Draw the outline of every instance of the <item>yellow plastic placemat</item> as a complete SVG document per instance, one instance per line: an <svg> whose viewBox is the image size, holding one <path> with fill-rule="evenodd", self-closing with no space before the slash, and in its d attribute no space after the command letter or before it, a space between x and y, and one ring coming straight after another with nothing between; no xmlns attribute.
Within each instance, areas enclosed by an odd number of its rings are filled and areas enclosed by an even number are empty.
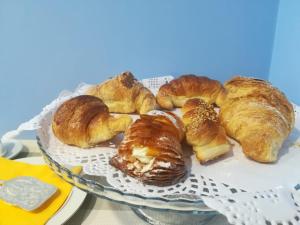
<svg viewBox="0 0 300 225"><path fill-rule="evenodd" d="M57 187L58 191L45 203L40 207L34 211L28 212L24 210L14 206L8 204L1 200L0 201L0 225L36 225L45 224L57 211L63 204L67 198L70 193L72 186L63 180L58 176L46 165L33 165L21 162L17 162L0 157L0 180L8 180L18 176L32 176L45 182L53 185Z"/></svg>

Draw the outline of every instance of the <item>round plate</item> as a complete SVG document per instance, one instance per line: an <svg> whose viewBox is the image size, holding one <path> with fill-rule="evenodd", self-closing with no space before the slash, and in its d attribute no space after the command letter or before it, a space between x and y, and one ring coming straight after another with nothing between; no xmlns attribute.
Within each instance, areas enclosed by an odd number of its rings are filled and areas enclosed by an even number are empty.
<svg viewBox="0 0 300 225"><path fill-rule="evenodd" d="M5 153L2 157L6 158L11 159L18 155L23 149L23 144L19 141L13 140L13 141L5 143L2 143L2 146L5 152Z"/></svg>
<svg viewBox="0 0 300 225"><path fill-rule="evenodd" d="M64 223L77 211L83 202L87 194L79 189L75 187L73 187L71 192L64 204L62 206L46 224L47 225L63 224ZM45 164L45 163L42 157L27 157L29 158L24 158L18 159L15 161L26 162L24 163L35 164Z"/></svg>
<svg viewBox="0 0 300 225"><path fill-rule="evenodd" d="M296 121L295 128L284 145L279 158L280 163L268 164L259 164L245 157L240 146L237 142L233 142L233 151L229 154L210 163L201 165L194 155L188 156L191 149L186 151L189 161L189 168L190 172L186 180L175 185L170 188L151 187L144 185L132 178L128 177L121 172L110 166L109 162L112 155L115 154L119 141L104 144L88 151L82 151L76 147L63 144L55 136L52 131L51 126L54 113L59 104L66 99L83 94L88 86L84 84L73 92L69 92L59 97L46 107L50 109L44 112L39 124L40 126L37 130L37 141L46 162L59 176L76 186L97 196L105 198L139 208L157 209L165 211L181 211L194 213L206 211L215 211L211 208L209 208L204 204L202 196L211 196L230 195L237 193L265 190L284 185L290 185L293 187L300 182L298 172L300 157L297 141L300 137L300 107L294 105L296 117ZM80 165L83 169L80 174L74 174L68 167L68 165ZM114 152L110 151L114 148Z"/></svg>

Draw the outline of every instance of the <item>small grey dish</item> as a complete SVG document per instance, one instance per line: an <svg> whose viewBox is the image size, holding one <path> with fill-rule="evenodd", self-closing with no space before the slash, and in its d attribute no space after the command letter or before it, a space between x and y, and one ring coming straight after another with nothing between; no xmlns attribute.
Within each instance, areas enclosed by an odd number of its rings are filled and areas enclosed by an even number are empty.
<svg viewBox="0 0 300 225"><path fill-rule="evenodd" d="M20 141L14 140L10 140L12 141L2 143L2 157L9 159L11 159L18 155L23 149L23 145ZM1 153L0 155L1 157Z"/></svg>
<svg viewBox="0 0 300 225"><path fill-rule="evenodd" d="M0 140L0 157L4 156L7 152L7 151L5 148L4 149L2 144Z"/></svg>
<svg viewBox="0 0 300 225"><path fill-rule="evenodd" d="M9 204L19 207L27 211L32 211L40 207L44 203L52 196L56 193L57 189L55 186L48 184L37 179L33 177L27 176L21 176L10 180L2 182L2 186L0 186L0 198Z"/></svg>

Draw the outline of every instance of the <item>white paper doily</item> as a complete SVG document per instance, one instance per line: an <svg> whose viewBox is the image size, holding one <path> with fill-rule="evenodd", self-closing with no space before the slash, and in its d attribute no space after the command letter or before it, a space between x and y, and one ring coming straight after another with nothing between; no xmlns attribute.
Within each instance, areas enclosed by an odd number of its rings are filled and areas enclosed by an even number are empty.
<svg viewBox="0 0 300 225"><path fill-rule="evenodd" d="M145 197L160 197L174 195L191 196L187 199L197 199L202 198L207 205L225 215L230 223L237 224L298 224L300 216L300 195L294 190L294 186L300 182L300 176L298 172L300 168L300 130L300 109L295 104L296 126L292 133L285 143L276 164L260 164L247 159L243 154L238 143L233 142L234 147L232 153L215 162L205 165L200 165L195 156L191 156L191 164L190 173L186 180L169 187L159 187L143 184L117 170L108 163L110 158L117 152L116 146L122 137L118 137L106 145L84 150L79 148L65 145L56 139L52 132L51 127L52 116L58 106L67 99L83 94L90 85L82 84L73 92L65 91L42 111L38 116L20 126L17 131L9 132L3 139L11 138L23 130L38 130L38 135L43 146L51 157L59 163L74 166L81 165L86 174L106 177L108 183L117 189L125 193L138 194ZM169 76L142 80L143 84L155 93L161 85L173 78Z"/></svg>

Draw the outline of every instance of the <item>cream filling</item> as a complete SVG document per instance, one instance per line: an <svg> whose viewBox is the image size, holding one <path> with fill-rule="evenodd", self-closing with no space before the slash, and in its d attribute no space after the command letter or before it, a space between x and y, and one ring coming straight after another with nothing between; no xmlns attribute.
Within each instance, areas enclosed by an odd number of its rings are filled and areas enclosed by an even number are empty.
<svg viewBox="0 0 300 225"><path fill-rule="evenodd" d="M139 160L141 162L145 164L149 163L153 158L152 156L148 156L147 154L148 150L148 147L134 147L132 150L132 156L133 156Z"/></svg>
<svg viewBox="0 0 300 225"><path fill-rule="evenodd" d="M151 160L150 161L148 164L144 165L141 171L139 172L144 173L152 169L154 161L155 161L155 158L154 158Z"/></svg>
<svg viewBox="0 0 300 225"><path fill-rule="evenodd" d="M155 161L155 157L149 156L147 155L148 149L149 151L148 147L134 147L132 150L132 156L133 156L138 159L139 162L143 164L135 167L141 170L139 171L142 173L143 173L148 171L152 169L154 161ZM141 166L142 168L139 167Z"/></svg>

